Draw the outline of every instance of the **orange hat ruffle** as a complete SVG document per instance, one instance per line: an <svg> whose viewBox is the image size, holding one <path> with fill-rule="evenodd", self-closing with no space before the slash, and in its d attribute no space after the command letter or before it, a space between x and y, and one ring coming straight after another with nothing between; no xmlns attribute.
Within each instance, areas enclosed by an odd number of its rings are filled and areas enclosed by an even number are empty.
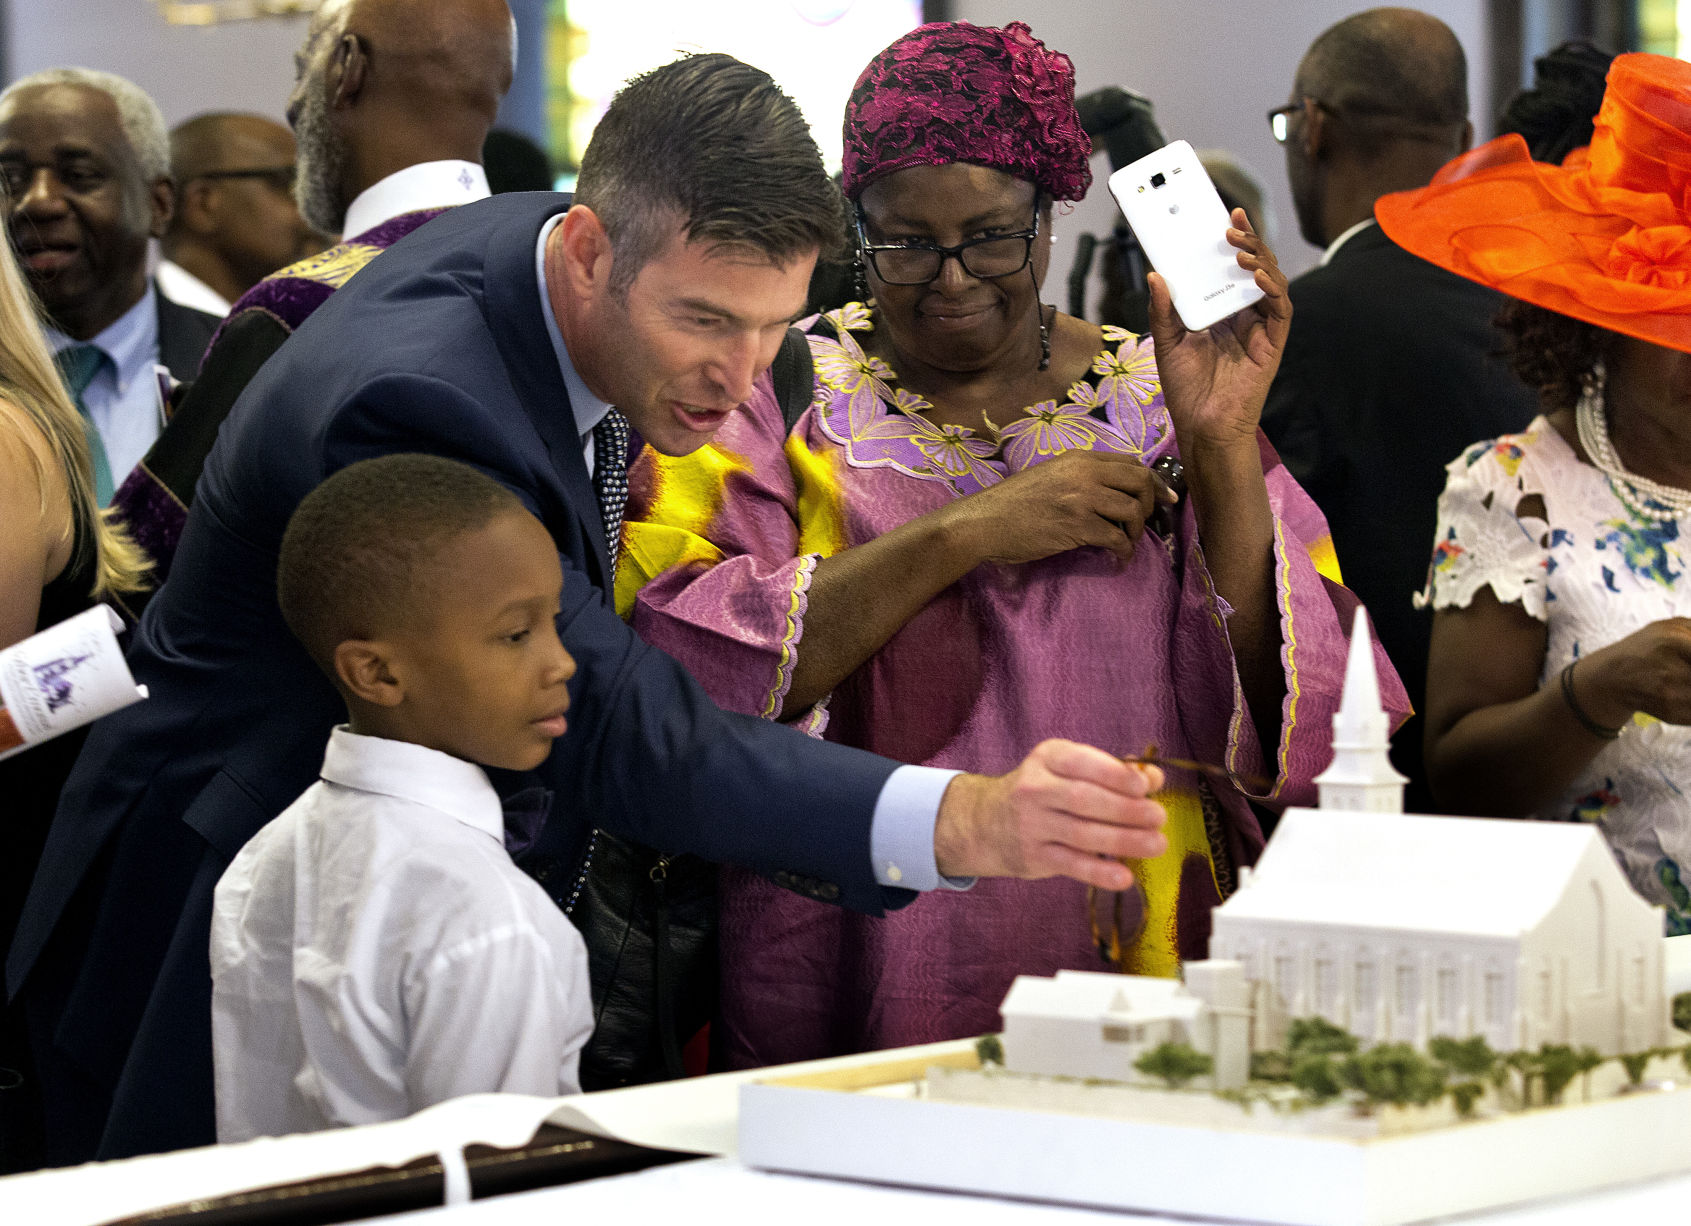
<svg viewBox="0 0 1691 1226"><path fill-rule="evenodd" d="M1512 296L1598 326L1691 353L1691 64L1661 56L1631 53L1614 59L1590 148L1573 152L1560 167L1533 161L1521 136L1505 135L1450 162L1426 188L1384 196L1376 203L1376 217L1392 241L1435 264Z"/></svg>

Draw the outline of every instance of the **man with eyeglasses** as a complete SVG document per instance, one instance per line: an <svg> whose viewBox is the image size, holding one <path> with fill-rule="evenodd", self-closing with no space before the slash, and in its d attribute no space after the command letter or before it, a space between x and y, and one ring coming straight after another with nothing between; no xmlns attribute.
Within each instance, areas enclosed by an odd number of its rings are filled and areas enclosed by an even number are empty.
<svg viewBox="0 0 1691 1226"><path fill-rule="evenodd" d="M109 73L67 68L46 70L17 81L0 94L0 171L7 187L7 225L19 263L48 315L48 336L68 391L87 423L97 496L103 506L159 434L169 409L154 368L162 363L176 379L191 378L218 317L179 306L159 293L147 274L148 238L163 236L175 202L165 123L155 103L133 83Z"/></svg>
<svg viewBox="0 0 1691 1226"><path fill-rule="evenodd" d="M1316 38L1299 66L1289 101L1268 113L1271 134L1283 147L1300 233L1323 252L1319 266L1291 282L1295 310L1287 346L1260 423L1288 468L1325 513L1345 584L1363 600L1417 710L1422 706L1430 625L1410 604L1425 577L1445 465L1472 441L1518 430L1531 421L1533 397L1499 358L1503 340L1490 323L1502 300L1495 292L1424 262L1393 244L1374 221L1374 202L1384 194L1424 186L1442 165L1471 145L1464 51L1452 31L1435 17L1410 9L1381 7L1346 18ZM1409 779L1404 802L1409 811L1432 811L1422 768L1422 723L1417 715L1393 737L1393 762Z"/></svg>
<svg viewBox="0 0 1691 1226"><path fill-rule="evenodd" d="M161 292L180 304L224 316L234 301L271 273L330 244L304 221L294 200L295 150L293 134L283 125L259 115L211 112L189 119L171 132L172 173L177 187L177 207L161 244L164 257L156 272Z"/></svg>

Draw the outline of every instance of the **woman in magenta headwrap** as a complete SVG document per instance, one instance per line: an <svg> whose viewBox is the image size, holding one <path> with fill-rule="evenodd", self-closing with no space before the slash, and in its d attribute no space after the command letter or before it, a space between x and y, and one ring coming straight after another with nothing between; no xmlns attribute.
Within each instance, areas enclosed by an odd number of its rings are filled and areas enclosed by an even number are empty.
<svg viewBox="0 0 1691 1226"><path fill-rule="evenodd" d="M1159 279L1152 280L1153 340L1095 326L1040 304L1054 202L1079 200L1090 182L1089 145L1074 110L1072 65L1015 23L1002 30L953 23L924 26L892 44L865 69L846 108L844 176L871 300L806 321L816 378L814 399L789 432L767 381L706 449L681 460L645 454L634 472L617 602L644 637L682 660L720 703L916 764L988 770L1007 767L1044 737L1213 763L1213 772L1169 771L1166 855L1134 864L1136 887L1120 904L1121 965L1142 973L1175 975L1182 957L1205 957L1211 910L1263 843L1246 795L1277 806L1312 799L1311 776L1326 766L1354 599L1338 584L1324 521L1259 438L1257 419L1284 342L1291 308L1273 255L1236 212L1228 238L1266 295L1259 305L1206 332L1185 332ZM1069 881L995 882L925 896L885 919L864 919L725 869L722 904L723 1036L732 1064L765 1064L995 1030L998 1006L1015 974L1105 968L1091 938L1085 888ZM1175 505L1147 465L1179 452L1189 493ZM1387 700L1402 714L1402 688L1377 650Z"/></svg>

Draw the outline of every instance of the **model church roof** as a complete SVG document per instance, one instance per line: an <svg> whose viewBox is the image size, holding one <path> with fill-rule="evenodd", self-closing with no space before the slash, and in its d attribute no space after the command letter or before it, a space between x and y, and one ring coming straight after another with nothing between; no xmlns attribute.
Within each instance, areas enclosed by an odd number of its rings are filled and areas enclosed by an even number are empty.
<svg viewBox="0 0 1691 1226"><path fill-rule="evenodd" d="M1145 1021L1164 1018L1190 1018L1200 1010L1201 1002L1187 993L1181 980L1122 975L1114 973L1063 971L1050 978L1022 975L1016 979L1001 1008L1005 1015L1069 1018L1084 1017L1110 1021Z"/></svg>
<svg viewBox="0 0 1691 1226"><path fill-rule="evenodd" d="M1595 852L1618 874L1596 828L1575 824L1292 809L1287 811L1247 882L1217 910L1218 920L1267 920L1395 931L1517 936L1534 929L1559 901L1582 862Z"/></svg>

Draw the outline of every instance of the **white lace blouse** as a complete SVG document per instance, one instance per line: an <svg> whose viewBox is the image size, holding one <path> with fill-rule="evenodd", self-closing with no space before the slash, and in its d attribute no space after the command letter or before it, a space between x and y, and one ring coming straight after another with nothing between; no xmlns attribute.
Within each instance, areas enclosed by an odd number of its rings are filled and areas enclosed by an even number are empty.
<svg viewBox="0 0 1691 1226"><path fill-rule="evenodd" d="M1662 618L1691 616L1691 580L1686 579L1688 517L1663 523L1637 518L1621 503L1604 474L1581 461L1549 421L1540 416L1522 433L1475 444L1448 466L1427 590L1416 602L1437 609L1467 606L1480 588L1489 585L1498 601L1517 604L1548 627L1548 642L1539 683L1553 680L1566 664ZM1691 727L1667 725L1641 712L1597 755L1571 787L1533 815L1542 819L1597 822L1634 886L1646 899L1664 906L1669 934L1691 933L1691 885L1680 867L1691 862ZM1545 518L1517 513L1521 504L1535 494L1542 501Z"/></svg>

